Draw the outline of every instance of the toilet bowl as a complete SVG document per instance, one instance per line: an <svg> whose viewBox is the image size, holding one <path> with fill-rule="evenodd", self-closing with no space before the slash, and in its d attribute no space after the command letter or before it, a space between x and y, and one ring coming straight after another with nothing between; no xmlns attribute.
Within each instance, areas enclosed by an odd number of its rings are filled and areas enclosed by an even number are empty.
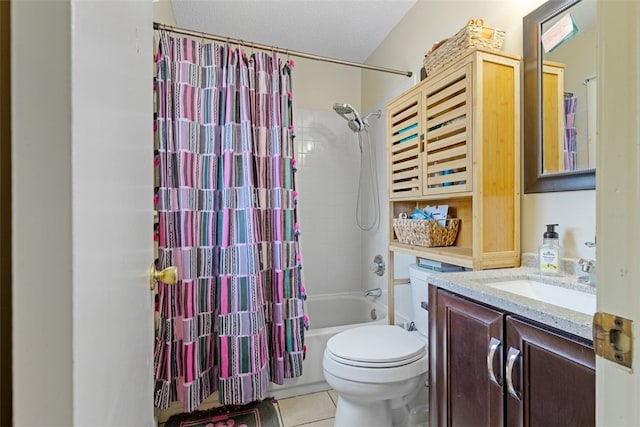
<svg viewBox="0 0 640 427"><path fill-rule="evenodd" d="M428 369L428 354L425 340L397 326L389 325L372 325L349 329L334 336L327 343L323 358L323 371L326 381L339 395L336 412L334 427L371 426L392 427L392 402L411 394L425 383Z"/></svg>

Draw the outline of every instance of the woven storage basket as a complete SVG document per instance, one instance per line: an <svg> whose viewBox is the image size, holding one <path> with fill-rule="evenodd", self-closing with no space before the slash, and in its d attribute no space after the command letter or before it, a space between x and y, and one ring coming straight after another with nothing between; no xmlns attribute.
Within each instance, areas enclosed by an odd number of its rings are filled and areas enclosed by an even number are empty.
<svg viewBox="0 0 640 427"><path fill-rule="evenodd" d="M506 32L502 30L496 29L485 23L483 19L470 19L465 26L453 36L443 43L433 52L425 56L424 61L424 68L428 77L438 70L444 67L469 50L475 48L482 47L494 50L501 50L506 36Z"/></svg>
<svg viewBox="0 0 640 427"><path fill-rule="evenodd" d="M416 246L432 247L449 246L453 245L457 236L461 219L447 219L446 226L440 226L437 220L393 219L393 227L399 242Z"/></svg>

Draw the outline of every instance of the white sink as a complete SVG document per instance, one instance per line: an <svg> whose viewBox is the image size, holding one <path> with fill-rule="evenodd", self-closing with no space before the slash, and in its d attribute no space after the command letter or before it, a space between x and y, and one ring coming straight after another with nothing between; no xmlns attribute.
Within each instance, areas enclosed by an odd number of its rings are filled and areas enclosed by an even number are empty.
<svg viewBox="0 0 640 427"><path fill-rule="evenodd" d="M543 302L586 314L593 315L596 311L596 295L578 290L571 289L526 279L504 281L488 283L487 286Z"/></svg>

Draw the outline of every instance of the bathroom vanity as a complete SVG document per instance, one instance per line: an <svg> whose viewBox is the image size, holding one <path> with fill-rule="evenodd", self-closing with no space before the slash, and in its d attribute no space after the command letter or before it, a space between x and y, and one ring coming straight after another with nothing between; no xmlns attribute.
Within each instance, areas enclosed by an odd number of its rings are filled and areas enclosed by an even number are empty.
<svg viewBox="0 0 640 427"><path fill-rule="evenodd" d="M565 425L584 426L595 425L595 356L591 340L591 310L595 311L595 291L587 286L583 287L571 278L558 281L541 276L532 268L523 268L437 275L430 277L429 293L430 389L431 425L513 425ZM579 305L571 308L539 301L537 291L525 297L511 292L521 285L549 284L552 298L557 285L561 301L567 300L567 292L575 294L567 304L577 301Z"/></svg>

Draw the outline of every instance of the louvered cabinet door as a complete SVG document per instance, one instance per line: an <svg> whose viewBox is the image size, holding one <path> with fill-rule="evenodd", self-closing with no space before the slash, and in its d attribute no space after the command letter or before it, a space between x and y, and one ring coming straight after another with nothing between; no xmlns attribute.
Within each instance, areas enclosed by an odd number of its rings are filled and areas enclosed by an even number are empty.
<svg viewBox="0 0 640 427"><path fill-rule="evenodd" d="M421 109L420 90L408 93L387 107L388 151L389 199L420 196L422 192L421 163L422 154L421 127Z"/></svg>
<svg viewBox="0 0 640 427"><path fill-rule="evenodd" d="M468 63L462 67L446 74L436 80L430 81L423 90L425 134L424 151L422 168L423 176L423 195L443 194L472 191L472 153L471 149L472 133L472 81L470 77L472 70L472 64Z"/></svg>

